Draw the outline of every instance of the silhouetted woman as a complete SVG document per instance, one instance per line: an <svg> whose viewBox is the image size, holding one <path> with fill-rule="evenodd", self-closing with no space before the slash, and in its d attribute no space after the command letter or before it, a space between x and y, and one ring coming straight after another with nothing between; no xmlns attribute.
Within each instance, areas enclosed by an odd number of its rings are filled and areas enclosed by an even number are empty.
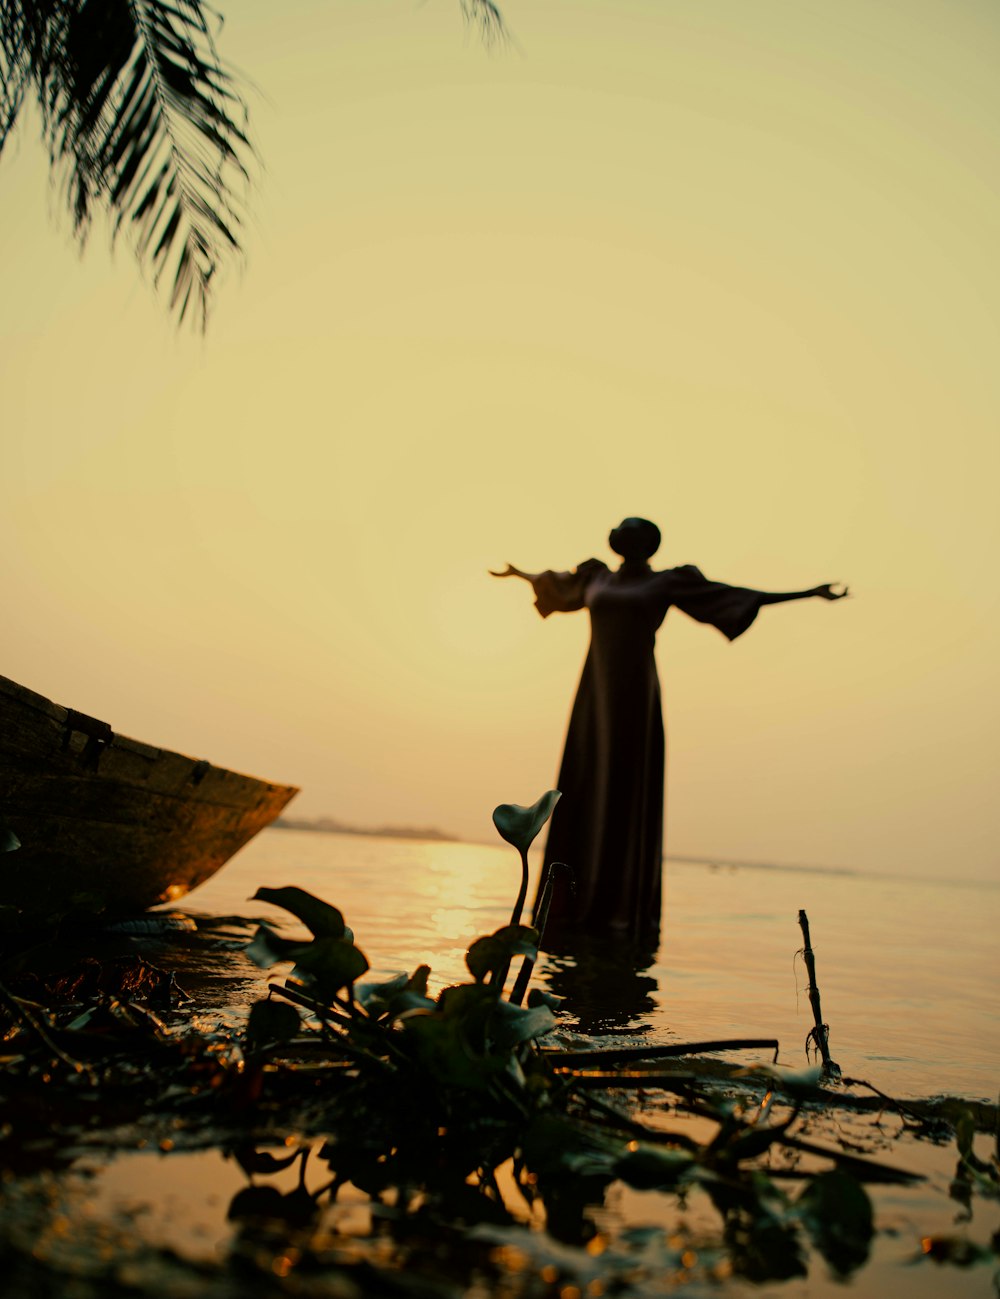
<svg viewBox="0 0 1000 1299"><path fill-rule="evenodd" d="M671 605L734 640L752 624L761 606L814 597L835 601L848 593L826 584L799 592L769 593L709 581L692 564L655 572L648 562L660 544L660 530L648 520L627 517L609 536L610 548L623 559L616 571L592 558L571 572L525 573L511 566L492 575L521 577L531 583L540 616L588 608L591 619L591 641L572 711L558 783L562 796L552 816L544 862L563 861L572 867L573 888L556 888L547 925L548 947L580 933L614 935L646 945L659 939L665 760L660 690L654 655L655 634Z"/></svg>

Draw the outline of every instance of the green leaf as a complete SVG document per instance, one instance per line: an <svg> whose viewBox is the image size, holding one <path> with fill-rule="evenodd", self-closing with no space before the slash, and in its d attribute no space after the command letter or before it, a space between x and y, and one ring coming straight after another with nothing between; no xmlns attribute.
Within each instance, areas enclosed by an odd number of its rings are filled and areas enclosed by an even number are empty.
<svg viewBox="0 0 1000 1299"><path fill-rule="evenodd" d="M538 988L533 988L528 991L527 998L527 1004L529 1008L543 1005L548 1007L554 1013L559 1011L565 999Z"/></svg>
<svg viewBox="0 0 1000 1299"><path fill-rule="evenodd" d="M500 836L522 852L526 852L550 816L556 803L561 796L560 791L550 790L535 803L529 807L512 804L499 805L493 812L493 821Z"/></svg>
<svg viewBox="0 0 1000 1299"><path fill-rule="evenodd" d="M301 1151L296 1149L292 1153L279 1158L264 1150L260 1150L252 1145L242 1145L234 1148L231 1153L243 1171L250 1175L257 1174L271 1175L288 1167L301 1157Z"/></svg>
<svg viewBox="0 0 1000 1299"><path fill-rule="evenodd" d="M441 1083L471 1090L484 1090L488 1087L491 1075L482 1058L473 1053L465 1040L458 1023L434 1012L413 1011L403 1019L409 1042L415 1056L424 1069Z"/></svg>
<svg viewBox="0 0 1000 1299"><path fill-rule="evenodd" d="M508 1056L491 1057L484 1054L488 1018L499 999L494 992L480 984L463 984L444 989L434 1011L415 1010L399 1018L415 1057L425 1069L441 1082L466 1089L483 1090L506 1068Z"/></svg>
<svg viewBox="0 0 1000 1299"><path fill-rule="evenodd" d="M550 1032L556 1025L556 1017L548 1006L542 1005L527 1009L514 1005L500 998L495 1006L490 1027L491 1044L496 1049L505 1050Z"/></svg>
<svg viewBox="0 0 1000 1299"><path fill-rule="evenodd" d="M614 1168L625 1152L625 1144L618 1135L607 1134L592 1126L584 1127L569 1117L547 1110L535 1112L524 1130L522 1148L525 1164L533 1173L543 1175L572 1173L604 1174L611 1180Z"/></svg>
<svg viewBox="0 0 1000 1299"><path fill-rule="evenodd" d="M405 989L408 981L408 977L405 973L397 976L390 980L379 983L372 983L360 985L355 989L355 995L358 1001L366 1007L377 1002L385 1002Z"/></svg>
<svg viewBox="0 0 1000 1299"><path fill-rule="evenodd" d="M287 939L277 934L267 926L262 924L258 928L253 938L245 949L246 956L264 970L282 961L293 962L309 947L310 943Z"/></svg>
<svg viewBox="0 0 1000 1299"><path fill-rule="evenodd" d="M263 998L251 1007L245 1031L245 1041L247 1052L252 1053L289 1040L299 1031L301 1021L297 1009L288 1003Z"/></svg>
<svg viewBox="0 0 1000 1299"><path fill-rule="evenodd" d="M841 1170L837 1169L819 1175L809 1184L795 1204L816 1246L836 1273L844 1277L866 1262L874 1230L872 1204L863 1186L853 1177Z"/></svg>
<svg viewBox="0 0 1000 1299"><path fill-rule="evenodd" d="M285 886L277 888L262 887L258 889L251 900L264 901L288 911L299 919L318 938L353 939L353 934L346 927L342 913L338 909L300 888L293 886Z"/></svg>
<svg viewBox="0 0 1000 1299"><path fill-rule="evenodd" d="M502 945L493 936L483 936L476 939L467 950L465 958L467 966L476 981L481 983L491 971L497 968L505 960Z"/></svg>
<svg viewBox="0 0 1000 1299"><path fill-rule="evenodd" d="M323 937L315 940L302 949L292 973L294 977L300 977L304 973L324 995L332 996L342 988L360 978L369 969L369 962L362 952L345 938Z"/></svg>
<svg viewBox="0 0 1000 1299"><path fill-rule="evenodd" d="M776 1088L786 1095L795 1098L807 1098L814 1094L823 1076L823 1066L819 1065L802 1070L793 1070L779 1066L763 1063L759 1063L736 1071L733 1077L760 1077L774 1084Z"/></svg>
<svg viewBox="0 0 1000 1299"><path fill-rule="evenodd" d="M18 849L22 843L4 819L0 816L0 852L9 852Z"/></svg>
<svg viewBox="0 0 1000 1299"><path fill-rule="evenodd" d="M374 1015L387 1014L394 1018L408 1011L419 1009L433 1010L436 1004L426 996L427 980L430 970L429 966L422 965L411 975L401 974L390 980L381 983L360 985L355 991L356 999Z"/></svg>
<svg viewBox="0 0 1000 1299"><path fill-rule="evenodd" d="M973 1153L973 1143L975 1132L975 1124L974 1117L969 1109L963 1109L955 1119L955 1127L956 1141L960 1155L964 1159L968 1159Z"/></svg>
<svg viewBox="0 0 1000 1299"><path fill-rule="evenodd" d="M466 964L475 979L480 982L493 971L507 968L514 956L521 955L529 956L533 959L537 957L539 932L530 926L518 925L507 925L490 935L477 938L470 946L466 954Z"/></svg>
<svg viewBox="0 0 1000 1299"><path fill-rule="evenodd" d="M428 979L431 971L429 965L421 964L410 976L406 986L407 991L420 996L427 997Z"/></svg>

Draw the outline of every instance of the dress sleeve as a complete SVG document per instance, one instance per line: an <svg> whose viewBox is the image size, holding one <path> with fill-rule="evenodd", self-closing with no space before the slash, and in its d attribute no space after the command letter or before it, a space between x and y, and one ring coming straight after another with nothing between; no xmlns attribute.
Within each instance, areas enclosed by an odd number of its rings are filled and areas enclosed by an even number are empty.
<svg viewBox="0 0 1000 1299"><path fill-rule="evenodd" d="M671 583L670 601L689 616L700 622L713 625L731 641L735 639L751 626L760 608L765 593L751 589L732 586L708 580L695 565L683 565L671 571L675 581Z"/></svg>
<svg viewBox="0 0 1000 1299"><path fill-rule="evenodd" d="M571 571L564 572L546 571L539 574L532 583L535 596L535 605L540 615L544 618L555 612L572 612L583 608L587 585L598 572L606 570L606 565L597 559L588 559Z"/></svg>

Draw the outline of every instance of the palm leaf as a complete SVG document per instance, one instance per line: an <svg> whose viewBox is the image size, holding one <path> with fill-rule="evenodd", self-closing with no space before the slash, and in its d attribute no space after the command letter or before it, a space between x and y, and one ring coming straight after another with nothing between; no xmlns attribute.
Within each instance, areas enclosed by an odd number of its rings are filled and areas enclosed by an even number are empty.
<svg viewBox="0 0 1000 1299"><path fill-rule="evenodd" d="M507 31L499 5L493 0L461 0L461 6L467 22L479 28L480 34L485 44L490 45L507 39Z"/></svg>
<svg viewBox="0 0 1000 1299"><path fill-rule="evenodd" d="M6 79L0 103L9 130L29 76L36 87L53 165L61 168L76 233L84 240L98 208L109 211L114 238L127 234L158 286L168 286L169 303L181 322L189 316L204 328L214 281L223 264L240 253L242 207L254 153L247 134L247 109L217 54L207 6L198 0L77 0L61 5L0 0L0 33Z"/></svg>
<svg viewBox="0 0 1000 1299"><path fill-rule="evenodd" d="M36 91L53 168L61 172L76 235L84 243L97 209L108 212L114 239L127 234L157 286L169 286L168 300L179 321L190 317L204 328L216 277L225 264L241 253L242 213L254 152L248 137L246 104L218 56L212 28L222 21L202 0L0 0L0 151L13 128L29 88ZM507 38L498 0L459 0L466 17L488 44Z"/></svg>

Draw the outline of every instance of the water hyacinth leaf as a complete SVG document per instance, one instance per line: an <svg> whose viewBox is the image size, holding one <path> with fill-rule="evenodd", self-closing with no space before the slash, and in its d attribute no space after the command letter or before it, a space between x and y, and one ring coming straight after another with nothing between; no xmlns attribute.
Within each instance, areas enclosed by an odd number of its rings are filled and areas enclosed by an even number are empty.
<svg viewBox="0 0 1000 1299"><path fill-rule="evenodd" d="M298 1033L301 1023L299 1013L292 1004L264 999L255 1003L250 1010L245 1032L246 1050L251 1053L288 1041Z"/></svg>
<svg viewBox="0 0 1000 1299"><path fill-rule="evenodd" d="M294 886L284 886L279 888L259 887L251 900L268 902L293 914L318 938L332 938L353 940L353 933L346 927L342 913L338 909L304 890Z"/></svg>
<svg viewBox="0 0 1000 1299"><path fill-rule="evenodd" d="M281 1220L283 1197L276 1187L265 1185L252 1185L241 1189L231 1200L227 1213L227 1221L238 1222L248 1220Z"/></svg>
<svg viewBox="0 0 1000 1299"><path fill-rule="evenodd" d="M263 969L268 969L280 962L295 962L304 951L309 947L310 943L287 939L277 934L266 925L260 925L251 941L244 950L248 958Z"/></svg>
<svg viewBox="0 0 1000 1299"><path fill-rule="evenodd" d="M426 1071L440 1083L467 1089L483 1090L488 1086L489 1076L480 1058L471 1052L457 1022L436 1012L414 1011L402 1018L413 1054Z"/></svg>
<svg viewBox="0 0 1000 1299"><path fill-rule="evenodd" d="M563 1004L564 998L538 988L531 988L527 995L527 1005L529 1009L538 1006L546 1006L555 1014Z"/></svg>
<svg viewBox="0 0 1000 1299"><path fill-rule="evenodd" d="M732 1167L744 1160L755 1158L767 1151L785 1132L795 1116L786 1123L772 1127L754 1127L742 1128L725 1140L717 1144L718 1137L710 1145L714 1159L721 1165Z"/></svg>
<svg viewBox="0 0 1000 1299"><path fill-rule="evenodd" d="M433 1010L435 1006L434 1001L417 993L404 989L386 1004L385 1010L393 1020L410 1011L417 1010Z"/></svg>
<svg viewBox="0 0 1000 1299"><path fill-rule="evenodd" d="M823 1077L823 1066L819 1065L802 1070L793 1070L775 1065L760 1063L736 1071L734 1077L758 1077L770 1081L784 1094L795 1098L812 1096Z"/></svg>
<svg viewBox="0 0 1000 1299"><path fill-rule="evenodd" d="M269 1151L261 1150L252 1145L238 1146L232 1152L232 1156L243 1171L250 1175L257 1174L269 1175L285 1169L301 1157L301 1150L296 1150L281 1158L272 1155Z"/></svg>
<svg viewBox="0 0 1000 1299"><path fill-rule="evenodd" d="M508 967L512 958L519 955L530 956L533 960L537 955L539 937L538 931L529 926L516 924L502 927L490 935L478 938L470 946L466 954L466 964L475 979L480 982L493 971Z"/></svg>
<svg viewBox="0 0 1000 1299"><path fill-rule="evenodd" d="M528 1009L513 1005L507 1001L500 999L495 1006L490 1035L494 1046L499 1049L508 1049L551 1032L556 1025L556 1017L547 1006L541 1005Z"/></svg>
<svg viewBox="0 0 1000 1299"><path fill-rule="evenodd" d="M555 805L562 794L557 790L550 790L529 807L513 804L503 804L496 807L493 813L493 821L500 836L523 853L526 852L550 816Z"/></svg>
<svg viewBox="0 0 1000 1299"><path fill-rule="evenodd" d="M360 985L355 991L356 999L368 1010L376 1015L385 1014L395 1017L415 1009L434 1009L435 1003L426 996L427 980L430 971L429 966L423 965L412 975L401 974L390 980L378 983Z"/></svg>
<svg viewBox="0 0 1000 1299"><path fill-rule="evenodd" d="M14 851L21 846L21 842L17 836L4 819L0 816L0 852L9 852Z"/></svg>
<svg viewBox="0 0 1000 1299"><path fill-rule="evenodd" d="M967 1161L973 1155L973 1143L975 1131L975 1124L974 1117L969 1109L964 1109L957 1116L954 1123L956 1142L960 1156Z"/></svg>
<svg viewBox="0 0 1000 1299"><path fill-rule="evenodd" d="M466 964L474 978L480 983L505 960L502 945L493 936L483 936L476 939L470 946L465 955Z"/></svg>
<svg viewBox="0 0 1000 1299"><path fill-rule="evenodd" d="M501 927L492 936L502 943L511 956L523 955L537 957L538 951L539 933L533 926L518 924L512 924Z"/></svg>
<svg viewBox="0 0 1000 1299"><path fill-rule="evenodd" d="M405 989L408 981L408 976L404 973L389 980L379 983L367 983L358 986L355 991L356 998L363 1006L367 1007L375 1002L384 1002Z"/></svg>
<svg viewBox="0 0 1000 1299"><path fill-rule="evenodd" d="M806 1188L795 1204L816 1247L837 1274L844 1277L867 1261L874 1230L872 1202L863 1186L853 1176L836 1169L818 1175Z"/></svg>
<svg viewBox="0 0 1000 1299"><path fill-rule="evenodd" d="M322 937L303 947L292 972L293 976L301 978L303 974L325 994L331 996L344 987L360 978L369 968L369 962L362 952L345 938Z"/></svg>
<svg viewBox="0 0 1000 1299"><path fill-rule="evenodd" d="M230 1221L256 1221L281 1222L294 1226L305 1226L316 1215L316 1202L303 1185L283 1195L273 1186L255 1185L241 1189L231 1201L227 1216Z"/></svg>
<svg viewBox="0 0 1000 1299"><path fill-rule="evenodd" d="M436 1004L436 1012L456 1021L460 1020L479 1025L485 1024L486 1017L498 999L498 994L493 990L478 983L453 985L443 989Z"/></svg>
<svg viewBox="0 0 1000 1299"><path fill-rule="evenodd" d="M542 1110L535 1113L526 1127L522 1140L522 1148L525 1164L534 1174L578 1173L584 1163L589 1173L604 1173L610 1178L614 1176L613 1169L626 1150L626 1144L616 1135L602 1132L594 1127L583 1128L568 1117L551 1111Z"/></svg>

